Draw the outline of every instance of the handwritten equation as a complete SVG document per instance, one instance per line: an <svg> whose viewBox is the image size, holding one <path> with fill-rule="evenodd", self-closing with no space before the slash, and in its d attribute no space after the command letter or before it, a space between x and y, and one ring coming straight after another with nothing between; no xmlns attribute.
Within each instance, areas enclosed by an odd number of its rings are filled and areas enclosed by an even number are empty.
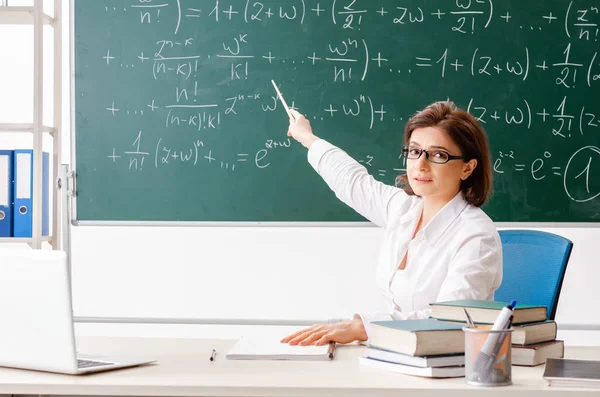
<svg viewBox="0 0 600 397"><path fill-rule="evenodd" d="M270 50L260 55L252 54L248 49L252 48L252 34L244 33L222 41L223 50L216 53L193 53L183 56L171 56L169 50L179 53L183 49L194 44L195 40L191 37L182 41L158 40L152 58L142 52L119 59L109 47L103 57L107 66L130 68L139 67L152 62L152 75L155 80L174 77L188 80L197 78L200 61L219 60L229 62L223 77L233 81L250 79L252 71L263 68L267 65L291 66L295 69L301 65L305 71L326 67L331 70L330 76L334 82L350 83L354 81L365 81L371 72L387 72L391 74L409 75L418 71L424 76L444 79L462 75L482 77L502 77L525 81L529 78L549 77L555 84L567 88L575 88L577 84L583 84L590 88L597 87L600 79L600 61L597 50L587 55L573 49L571 42L561 49L556 49L549 59L545 54L537 54L535 48L523 47L513 49L509 56L498 56L494 50L477 47L468 48L466 55L464 45L460 49L446 48L435 54L423 53L410 58L403 58L395 61L391 60L394 50L374 50L366 39L348 39L324 44L316 51L299 54L296 49L293 55L281 51Z"/></svg>
<svg viewBox="0 0 600 397"><path fill-rule="evenodd" d="M479 29L485 29L495 22L518 24L518 19L508 11L503 10L503 2L490 0L459 0L444 2L445 9L433 7L425 2L417 6L395 2L390 5L379 5L371 6L373 2L357 0L334 0L318 2L303 0L292 0L280 5L273 6L267 1L242 0L233 3L221 0L206 1L201 3L182 0L138 0L135 4L125 5L125 7L105 6L106 13L128 12L130 8L137 16L139 23L146 24L161 23L161 11L170 8L176 8L172 21L165 21L163 12L163 22L171 23L174 35L178 33L183 24L199 24L206 20L245 24L262 23L267 20L276 19L291 21L300 25L315 23L314 19L321 23L329 23L350 30L360 30L369 17L376 17L379 23L399 25L419 24L440 21L445 18L450 21L449 31L464 34L473 34ZM583 40L598 40L599 9L598 5L579 5L577 1L559 2L562 8L542 13L537 20L517 26L521 29L540 30L547 29L552 25L559 25L565 37ZM189 3L195 7L185 6Z"/></svg>
<svg viewBox="0 0 600 397"><path fill-rule="evenodd" d="M139 131L129 148L121 151L116 148L112 148L112 152L107 157L112 164L123 162L128 169L134 171L143 171L144 167L158 168L173 165L180 165L216 167L233 172L242 164L249 163L260 170L271 166L268 156L271 151L289 149L292 144L291 139L279 140L267 139L262 147L252 153L235 153L232 157L231 153L223 153L210 147L200 140L194 140L190 142L171 144L163 137L159 138L155 144L146 142L143 135L143 131Z"/></svg>

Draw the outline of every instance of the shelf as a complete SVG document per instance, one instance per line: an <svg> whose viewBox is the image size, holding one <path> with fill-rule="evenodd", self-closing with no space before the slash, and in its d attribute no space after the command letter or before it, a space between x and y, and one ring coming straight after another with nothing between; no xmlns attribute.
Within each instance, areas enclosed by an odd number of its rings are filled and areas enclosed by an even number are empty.
<svg viewBox="0 0 600 397"><path fill-rule="evenodd" d="M0 25L34 25L34 6L2 6L0 9ZM42 16L44 26L45 25L54 25L54 19L46 14L44 13Z"/></svg>
<svg viewBox="0 0 600 397"><path fill-rule="evenodd" d="M13 26L26 26L26 30L31 29L33 34L30 45L33 52L33 72L31 78L33 82L32 103L34 119L26 118L23 122L10 116L0 121L0 137L6 136L9 142L15 138L20 142L27 134L31 135L32 145L26 145L35 152L43 151L48 142L47 133L52 143L51 156L49 165L56 175L58 171L61 148L61 127L62 71L63 29L61 16L63 12L62 0L53 0L53 10L47 7L47 0L29 0L30 5L21 0L19 5L7 5L5 0L0 0L0 26L7 25L3 30L0 40L4 40L4 35L10 37ZM26 244L35 250L48 243L56 249L60 245L63 234L59 231L65 222L59 216L62 206L58 188L52 184L51 197L53 203L49 210L54 221L49 232L55 236L41 236L41 219L42 211L34 211L32 222L32 237L0 237L0 244ZM50 125L44 125L45 93L44 79L47 67L45 59L45 54L48 38L54 43L47 48L53 52L53 78L52 99L53 105L53 121L47 121ZM39 158L32 166L34 188L39 188L43 178L39 177L43 163ZM33 199L33 207L38 208L42 199L40 194ZM5 94L0 87L0 97L6 96L10 97L9 92ZM52 27L51 33L46 31L45 26ZM20 34L18 28L14 34ZM3 140L5 146L9 143Z"/></svg>
<svg viewBox="0 0 600 397"><path fill-rule="evenodd" d="M33 238L8 237L1 237L0 239L0 243L29 243L33 242ZM47 242L51 241L51 236L42 236L41 239L42 242Z"/></svg>
<svg viewBox="0 0 600 397"><path fill-rule="evenodd" d="M34 127L33 123L0 123L0 132L28 132L33 133ZM49 126L42 126L42 132L48 132L52 135L54 132L54 128Z"/></svg>

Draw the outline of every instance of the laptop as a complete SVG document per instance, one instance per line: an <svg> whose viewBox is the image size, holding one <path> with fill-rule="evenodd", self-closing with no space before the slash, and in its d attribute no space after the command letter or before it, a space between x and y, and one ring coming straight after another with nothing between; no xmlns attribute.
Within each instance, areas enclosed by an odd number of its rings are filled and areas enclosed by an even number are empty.
<svg viewBox="0 0 600 397"><path fill-rule="evenodd" d="M86 355L77 353L74 330L68 260L65 251L32 249L0 249L0 366L69 374L84 374L135 366L154 362L154 360Z"/></svg>

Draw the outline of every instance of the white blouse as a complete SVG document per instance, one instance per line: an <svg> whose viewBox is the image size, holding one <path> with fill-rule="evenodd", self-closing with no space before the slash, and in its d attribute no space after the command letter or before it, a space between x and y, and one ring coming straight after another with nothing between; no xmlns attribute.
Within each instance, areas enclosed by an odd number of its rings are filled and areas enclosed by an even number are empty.
<svg viewBox="0 0 600 397"><path fill-rule="evenodd" d="M422 197L407 195L402 189L384 184L374 179L365 168L340 149L321 139L312 144L308 152L308 161L335 193L337 197L367 219L385 230L376 269L376 285L386 300L387 310L377 313L361 313L355 315L361 317L369 335L369 322L377 320L428 318L431 311L428 305L432 302L465 299L494 300L494 292L500 285L502 278L502 250L499 235L491 219L479 208L468 204L460 192L435 215L426 226L411 239L422 212ZM399 264L408 252L405 270L399 270Z"/></svg>

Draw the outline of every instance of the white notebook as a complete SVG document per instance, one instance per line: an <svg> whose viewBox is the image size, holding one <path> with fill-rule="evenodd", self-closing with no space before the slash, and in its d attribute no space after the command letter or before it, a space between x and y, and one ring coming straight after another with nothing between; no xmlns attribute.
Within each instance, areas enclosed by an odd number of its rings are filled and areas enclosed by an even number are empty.
<svg viewBox="0 0 600 397"><path fill-rule="evenodd" d="M285 343L281 343L279 339L272 337L243 337L234 345L226 355L226 359L239 360L298 360L307 361L330 360L334 358L335 348L335 343L331 343L323 346L292 346Z"/></svg>

